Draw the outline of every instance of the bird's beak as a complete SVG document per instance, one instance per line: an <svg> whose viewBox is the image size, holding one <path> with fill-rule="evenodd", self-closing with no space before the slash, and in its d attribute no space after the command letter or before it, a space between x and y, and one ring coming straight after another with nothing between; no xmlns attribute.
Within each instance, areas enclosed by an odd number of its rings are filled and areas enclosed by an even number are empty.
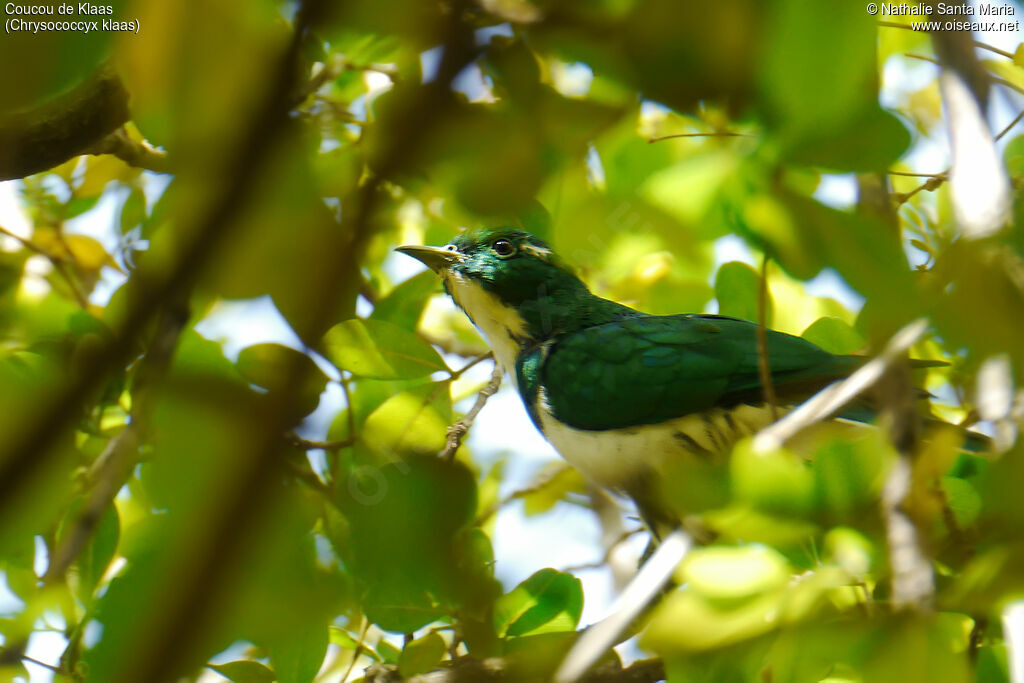
<svg viewBox="0 0 1024 683"><path fill-rule="evenodd" d="M440 247L411 245L397 247L396 250L412 257L418 260L436 272L440 272L459 260L461 255L457 252Z"/></svg>

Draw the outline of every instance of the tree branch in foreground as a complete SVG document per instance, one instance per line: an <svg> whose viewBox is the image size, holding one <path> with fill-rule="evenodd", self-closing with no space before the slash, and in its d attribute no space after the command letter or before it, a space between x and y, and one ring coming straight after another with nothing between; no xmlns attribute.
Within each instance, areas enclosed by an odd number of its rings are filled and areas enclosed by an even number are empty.
<svg viewBox="0 0 1024 683"><path fill-rule="evenodd" d="M781 419L758 432L753 439L753 449L759 453L768 453L778 449L787 441L804 429L831 416L841 408L878 382L889 367L895 362L903 358L908 349L923 335L927 328L926 320L917 319L899 330L890 340L880 355L865 364L845 379L827 386Z"/></svg>
<svg viewBox="0 0 1024 683"><path fill-rule="evenodd" d="M380 664L371 665L365 672L365 683L482 683L515 680L514 663L504 658L491 658L480 660L469 657L463 657L454 661L446 668L404 679L394 667ZM599 666L580 679L580 683L654 683L665 679L664 666L660 659L649 659L635 662L629 666L623 668L617 661Z"/></svg>
<svg viewBox="0 0 1024 683"><path fill-rule="evenodd" d="M0 116L0 181L20 178L52 168L85 151L129 120L128 94L113 67L108 64L100 66L94 74L76 87L29 111Z"/></svg>

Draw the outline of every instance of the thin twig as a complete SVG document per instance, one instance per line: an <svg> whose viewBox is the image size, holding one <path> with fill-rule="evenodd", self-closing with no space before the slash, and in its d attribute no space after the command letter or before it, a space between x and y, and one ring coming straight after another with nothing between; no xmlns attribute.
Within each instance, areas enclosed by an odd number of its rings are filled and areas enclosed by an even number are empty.
<svg viewBox="0 0 1024 683"><path fill-rule="evenodd" d="M566 463L560 465L543 479L534 484L514 491L509 494L499 501L490 506L489 508L479 515L475 523L476 527L482 525L501 508L515 500L519 499L538 492L550 485L555 481L563 474L572 470L571 466Z"/></svg>
<svg viewBox="0 0 1024 683"><path fill-rule="evenodd" d="M974 39L972 42L974 46L1000 55L1010 59L1014 59L1015 55L991 45ZM903 23L878 20L877 25L885 27L897 28L907 30L915 30L912 25Z"/></svg>
<svg viewBox="0 0 1024 683"><path fill-rule="evenodd" d="M1024 89L1010 81L989 73L988 76L992 82L1002 85L1019 93L1024 95ZM941 66L943 64L938 60L928 56L911 53L904 53L904 56L913 59L924 61Z"/></svg>
<svg viewBox="0 0 1024 683"><path fill-rule="evenodd" d="M340 680L343 683L348 680L352 672L359 657L360 657L365 646L364 643L369 627L369 622L365 616L362 617L362 622L359 639L353 651L352 657L347 669Z"/></svg>
<svg viewBox="0 0 1024 683"><path fill-rule="evenodd" d="M887 171L888 175L893 175L897 176L910 177L937 178L945 179L948 171L946 171L939 173L913 173L909 172Z"/></svg>
<svg viewBox="0 0 1024 683"><path fill-rule="evenodd" d="M495 362L491 379L479 393L473 406L467 414L448 428L446 448L438 455L443 459L450 461L461 444L463 438L490 397L496 393L500 387L502 376L502 369L500 364Z"/></svg>
<svg viewBox="0 0 1024 683"><path fill-rule="evenodd" d="M1003 137L1024 118L1024 111L1021 111L1015 118L996 135L994 139L997 141Z"/></svg>
<svg viewBox="0 0 1024 683"><path fill-rule="evenodd" d="M50 252L32 241L17 234L0 225L0 233L16 240L29 250L45 257L67 284L78 305L84 310L88 308L88 300L67 268L63 258Z"/></svg>
<svg viewBox="0 0 1024 683"><path fill-rule="evenodd" d="M764 399L769 405L772 423L778 419L778 412L776 396L771 372L767 336L768 266L770 257L766 253L763 257L758 295L758 325L757 329L758 371L763 390Z"/></svg>
<svg viewBox="0 0 1024 683"><path fill-rule="evenodd" d="M634 535L647 531L644 527L635 528L623 531L608 547L600 560L594 562L565 566L561 571L565 573L571 573L589 570L600 569L608 565L612 554L616 551L619 546Z"/></svg>
<svg viewBox="0 0 1024 683"><path fill-rule="evenodd" d="M462 376L467 371L481 362L493 357L492 351L479 355L458 370L450 372L449 380L455 380Z"/></svg>
<svg viewBox="0 0 1024 683"><path fill-rule="evenodd" d="M294 445L303 450L316 450L335 451L352 446L358 440L354 437L338 440L327 441L309 440L302 438L292 432L288 436L288 440Z"/></svg>
<svg viewBox="0 0 1024 683"><path fill-rule="evenodd" d="M55 673L62 674L62 670L58 667L41 661L27 655L22 655L21 658L24 661L51 671Z"/></svg>
<svg viewBox="0 0 1024 683"><path fill-rule="evenodd" d="M736 132L724 131L722 132L690 133L672 134L655 137L648 139L648 144L670 139L683 138L708 137L755 137L749 134Z"/></svg>

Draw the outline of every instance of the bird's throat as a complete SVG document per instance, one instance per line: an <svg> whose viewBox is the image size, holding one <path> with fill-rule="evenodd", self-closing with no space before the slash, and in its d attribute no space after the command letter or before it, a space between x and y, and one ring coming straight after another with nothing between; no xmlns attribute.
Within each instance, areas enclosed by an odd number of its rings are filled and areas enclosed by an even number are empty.
<svg viewBox="0 0 1024 683"><path fill-rule="evenodd" d="M483 288L478 282L457 273L448 273L443 274L446 289L454 301L467 315L484 336L492 349L497 360L505 372L515 378L515 361L522 347L529 344L532 340L527 323L514 307L503 303L499 297Z"/></svg>

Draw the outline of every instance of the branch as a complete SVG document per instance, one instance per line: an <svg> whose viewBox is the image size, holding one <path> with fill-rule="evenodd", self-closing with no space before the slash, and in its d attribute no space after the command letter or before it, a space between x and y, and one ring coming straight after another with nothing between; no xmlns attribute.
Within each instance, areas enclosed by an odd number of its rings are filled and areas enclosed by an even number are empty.
<svg viewBox="0 0 1024 683"><path fill-rule="evenodd" d="M395 667L376 663L365 670L365 683L484 683L516 680L517 659L509 657L495 657L481 660L466 656L453 660L446 668L404 679ZM616 661L600 665L581 679L581 683L654 683L665 679L665 670L661 659L638 660L626 668Z"/></svg>
<svg viewBox="0 0 1024 683"><path fill-rule="evenodd" d="M281 390L267 395L253 424L252 443L258 444L247 456L248 467L238 470L233 485L210 511L203 534L194 540L194 549L185 560L175 584L175 599L168 603L131 656L122 662L116 679L135 681L166 680L184 673L181 652L193 652L217 615L217 598L230 588L259 523L265 523L270 501L278 494L283 451L288 447L282 435L294 428L297 418L289 408L302 386L306 368L295 356L283 366ZM342 231L350 238L345 248L326 251L317 267L339 285L328 295L312 297L310 314L311 328L326 328L336 314L339 293L357 290L360 259L372 235L379 203L388 196L383 190L385 179L402 170L445 118L450 104L456 101L450 83L476 55L472 30L463 20L467 0L448 4L442 41L444 48L437 78L417 90L414 98L395 114L373 166L374 170L348 198L342 218ZM258 112L250 135L244 136L236 162L245 163L229 181L229 199L224 209L232 209L254 181L253 166L264 167L287 121L285 107L301 55L302 39L307 29L330 4L325 0L305 0L297 14L293 39L271 83L262 110ZM202 226L216 232L221 226L204 221ZM212 218L233 218L211 212ZM254 139L254 134L274 139Z"/></svg>
<svg viewBox="0 0 1024 683"><path fill-rule="evenodd" d="M112 154L129 165L159 173L172 173L172 165L168 158L167 153L154 147L144 140L138 141L130 137L123 127L108 135L86 152L93 155Z"/></svg>
<svg viewBox="0 0 1024 683"><path fill-rule="evenodd" d="M702 137L754 137L753 135L737 132L724 131L720 132L692 133L672 134L655 137L648 139L648 144L670 139Z"/></svg>
<svg viewBox="0 0 1024 683"><path fill-rule="evenodd" d="M907 325L895 334L879 356L866 363L844 380L832 384L823 389L778 421L763 429L754 436L753 445L755 452L768 453L776 450L799 432L811 425L827 418L875 384L892 364L903 357L906 352L926 331L927 323L922 319L917 319Z"/></svg>
<svg viewBox="0 0 1024 683"><path fill-rule="evenodd" d="M335 451L350 447L356 442L356 438L353 437L340 440L328 441L307 440L298 436L291 432L287 437L292 444L303 450L318 450Z"/></svg>
<svg viewBox="0 0 1024 683"><path fill-rule="evenodd" d="M499 390L502 379L502 369L499 363L495 362L491 379L479 393L473 406L467 414L448 428L446 445L444 449L439 455L442 459L451 460L461 444L463 438L490 397Z"/></svg>
<svg viewBox="0 0 1024 683"><path fill-rule="evenodd" d="M52 168L82 153L128 120L128 94L112 66L105 63L83 82L64 93L31 110L0 117L0 181L20 178Z"/></svg>
<svg viewBox="0 0 1024 683"><path fill-rule="evenodd" d="M763 390L764 399L768 403L772 422L778 421L778 412L776 396L770 366L770 362L767 341L767 311L768 289L767 281L769 257L765 254L762 262L761 275L758 292L758 324L756 335L758 358L758 371Z"/></svg>
<svg viewBox="0 0 1024 683"><path fill-rule="evenodd" d="M493 514L506 505L515 500L540 491L547 487L563 474L571 470L571 466L567 463L561 464L542 480L530 486L515 490L480 514L474 525L480 526L484 524Z"/></svg>
<svg viewBox="0 0 1024 683"><path fill-rule="evenodd" d="M86 480L91 489L85 503L61 541L50 555L50 561L42 580L46 586L63 579L68 569L90 540L117 493L128 479L138 461L139 446L149 435L156 391L169 369L180 334L189 317L186 304L168 307L163 316L157 332L135 375L131 421L107 445L88 470Z"/></svg>
<svg viewBox="0 0 1024 683"><path fill-rule="evenodd" d="M665 538L612 605L608 616L585 630L566 656L554 677L555 683L573 683L592 680L584 675L618 640L620 635L636 618L669 581L677 567L693 546L693 540L683 529L676 529Z"/></svg>
<svg viewBox="0 0 1024 683"><path fill-rule="evenodd" d="M45 257L57 272L65 281L77 303L83 310L88 309L89 304L87 298L66 266L65 259L46 250L32 241L17 234L0 225L0 233L14 239L27 249Z"/></svg>
<svg viewBox="0 0 1024 683"><path fill-rule="evenodd" d="M914 460L918 443L919 421L915 406L916 394L905 352L899 362L893 362L878 383L876 394L881 405L880 420L888 425L889 438L899 451L899 457L887 475L880 502L883 521L885 525L892 579L891 602L894 610L917 609L930 609L935 589L931 563L925 553L915 522L903 508L904 501L911 492Z"/></svg>

